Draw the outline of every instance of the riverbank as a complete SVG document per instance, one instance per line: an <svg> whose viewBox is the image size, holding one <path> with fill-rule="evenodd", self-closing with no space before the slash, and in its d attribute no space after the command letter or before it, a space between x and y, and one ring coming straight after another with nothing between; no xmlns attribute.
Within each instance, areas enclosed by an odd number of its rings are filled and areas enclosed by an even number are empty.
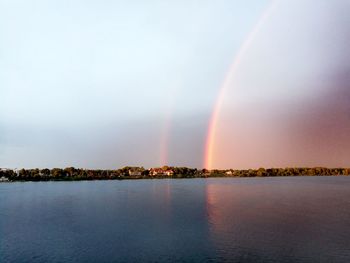
<svg viewBox="0 0 350 263"><path fill-rule="evenodd" d="M61 168L45 169L22 169L18 170L6 169L0 169L0 176L2 182L15 181L71 181L94 180L126 180L149 179L160 179L171 178L175 179L188 178L206 178L229 177L265 177L298 176L345 176L350 175L350 168L325 168L321 167L311 168L265 168L242 170L236 170L232 169L220 170L216 169L212 170L181 167L171 167L165 166L161 168L156 168L146 169L142 167L124 167L120 169L112 170L95 170L70 167L62 169Z"/></svg>

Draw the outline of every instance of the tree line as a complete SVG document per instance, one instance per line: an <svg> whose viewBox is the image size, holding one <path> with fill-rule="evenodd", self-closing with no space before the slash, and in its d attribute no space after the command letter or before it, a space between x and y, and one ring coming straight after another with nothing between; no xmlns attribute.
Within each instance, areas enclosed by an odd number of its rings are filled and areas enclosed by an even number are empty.
<svg viewBox="0 0 350 263"><path fill-rule="evenodd" d="M0 177L8 178L11 181L41 181L64 180L92 180L135 179L158 178L195 178L218 177L259 177L282 176L327 176L350 175L350 168L326 168L322 167L310 168L272 168L268 169L262 168L257 169L239 170L230 169L226 170L220 170L216 169L212 170L183 167L173 167L165 166L156 169L163 171L172 171L172 175L167 175L162 173L154 174L150 173L151 169L146 169L142 167L135 167L127 166L122 168L113 170L91 169L85 169L70 167L65 168L41 169L22 169L18 170L4 169L0 169Z"/></svg>

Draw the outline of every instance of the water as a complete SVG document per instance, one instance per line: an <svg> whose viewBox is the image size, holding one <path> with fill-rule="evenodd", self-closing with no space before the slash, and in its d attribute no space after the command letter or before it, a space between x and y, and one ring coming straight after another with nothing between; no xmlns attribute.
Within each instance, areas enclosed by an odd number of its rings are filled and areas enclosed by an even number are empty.
<svg viewBox="0 0 350 263"><path fill-rule="evenodd" d="M243 178L117 181L0 183L0 262L180 262L350 262L350 177L291 177L289 178Z"/></svg>

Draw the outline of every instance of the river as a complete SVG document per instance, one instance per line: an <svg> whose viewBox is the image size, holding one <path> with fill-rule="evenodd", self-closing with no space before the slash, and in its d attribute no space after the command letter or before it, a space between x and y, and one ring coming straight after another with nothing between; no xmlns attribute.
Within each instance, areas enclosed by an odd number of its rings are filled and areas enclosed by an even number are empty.
<svg viewBox="0 0 350 263"><path fill-rule="evenodd" d="M191 262L350 262L350 177L332 177L221 178L199 179L168 179L105 181L0 183L0 262Z"/></svg>

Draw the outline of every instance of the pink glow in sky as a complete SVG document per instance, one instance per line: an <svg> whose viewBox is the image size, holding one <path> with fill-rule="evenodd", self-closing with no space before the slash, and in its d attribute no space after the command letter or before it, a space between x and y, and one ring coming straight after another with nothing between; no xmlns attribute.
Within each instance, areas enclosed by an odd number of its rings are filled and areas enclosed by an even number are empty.
<svg viewBox="0 0 350 263"><path fill-rule="evenodd" d="M221 88L221 93L215 106L207 140L205 163L206 168L247 168L303 166L326 166L330 167L349 166L350 162L350 85L350 64L348 52L348 44L350 39L349 18L344 10L348 10L350 4L345 1L275 1L262 16L233 62L227 78Z"/></svg>

